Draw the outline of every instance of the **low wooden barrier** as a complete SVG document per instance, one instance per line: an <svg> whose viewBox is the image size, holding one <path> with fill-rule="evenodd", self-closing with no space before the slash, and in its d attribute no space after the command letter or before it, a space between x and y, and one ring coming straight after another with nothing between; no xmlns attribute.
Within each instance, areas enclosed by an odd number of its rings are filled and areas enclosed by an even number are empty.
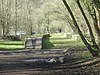
<svg viewBox="0 0 100 75"><path fill-rule="evenodd" d="M25 48L28 49L36 49L41 50L42 48L42 37L26 37L25 42Z"/></svg>
<svg viewBox="0 0 100 75"><path fill-rule="evenodd" d="M36 41L36 37L26 37L25 42L25 48L28 49L35 49Z"/></svg>

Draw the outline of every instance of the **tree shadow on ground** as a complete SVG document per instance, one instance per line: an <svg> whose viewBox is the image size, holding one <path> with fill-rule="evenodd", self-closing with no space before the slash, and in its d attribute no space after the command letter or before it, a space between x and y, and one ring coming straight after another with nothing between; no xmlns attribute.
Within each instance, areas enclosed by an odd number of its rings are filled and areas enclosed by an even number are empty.
<svg viewBox="0 0 100 75"><path fill-rule="evenodd" d="M55 46L50 42L50 36L51 38L50 34L45 34L47 35L43 35L42 44L42 49L50 49Z"/></svg>

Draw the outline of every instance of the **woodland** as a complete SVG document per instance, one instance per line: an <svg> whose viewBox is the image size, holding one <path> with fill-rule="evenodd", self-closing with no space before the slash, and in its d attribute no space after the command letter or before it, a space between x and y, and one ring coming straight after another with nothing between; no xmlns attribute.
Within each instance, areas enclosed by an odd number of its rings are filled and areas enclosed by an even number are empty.
<svg viewBox="0 0 100 75"><path fill-rule="evenodd" d="M0 67L2 71L0 71L0 74L5 75L5 74L12 75L34 75L32 74L39 75L55 75L57 72L57 75L87 75L99 75L100 73L100 57L100 6L100 0L0 0ZM27 49L26 47L27 43L31 44L35 42L35 46L33 47L36 49ZM27 42L31 37L31 43ZM39 43L37 47L36 45L38 40ZM17 67L13 70L13 69L14 67ZM34 40L33 38L35 38L35 41Z"/></svg>

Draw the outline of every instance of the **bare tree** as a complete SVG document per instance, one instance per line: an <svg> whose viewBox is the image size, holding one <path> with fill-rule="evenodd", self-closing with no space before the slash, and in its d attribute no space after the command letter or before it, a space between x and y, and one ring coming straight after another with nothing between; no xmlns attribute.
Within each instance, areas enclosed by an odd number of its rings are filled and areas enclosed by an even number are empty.
<svg viewBox="0 0 100 75"><path fill-rule="evenodd" d="M18 7L17 9L18 5L18 0L15 0L15 35L17 35L18 27L17 23L18 25L17 21L18 23L17 19L18 13L17 15Z"/></svg>
<svg viewBox="0 0 100 75"><path fill-rule="evenodd" d="M1 6L2 4L2 19L1 19L2 31L3 36L5 36L5 22L4 18L5 20L4 13L4 0L2 0L1 4L2 2Z"/></svg>
<svg viewBox="0 0 100 75"><path fill-rule="evenodd" d="M31 14L31 9L30 4L30 0L28 0L26 1L27 5L27 17L29 29L29 34L32 35L32 27Z"/></svg>
<svg viewBox="0 0 100 75"><path fill-rule="evenodd" d="M67 0L62 0L64 4L68 10L68 11L72 18L74 23L74 25L77 29L80 36L82 40L91 53L93 56L98 56L98 48L97 48L93 46L90 45L92 44L89 44L83 35L81 30L80 29L76 20L69 6L66 1ZM91 32L90 31L90 33L91 33Z"/></svg>

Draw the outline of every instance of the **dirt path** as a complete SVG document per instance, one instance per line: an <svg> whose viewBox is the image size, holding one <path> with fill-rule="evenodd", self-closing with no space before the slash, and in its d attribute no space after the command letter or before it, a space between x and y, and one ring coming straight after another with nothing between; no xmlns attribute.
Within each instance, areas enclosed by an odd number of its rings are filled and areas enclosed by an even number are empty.
<svg viewBox="0 0 100 75"><path fill-rule="evenodd" d="M100 58L95 58L91 60L76 61L74 62L68 62L61 64L53 63L55 64L35 64L32 62L31 61L25 62L26 59L39 58L44 58L62 56L64 55L63 51L57 51L58 53L57 52L56 54L56 50L51 52L48 51L50 50L43 52L45 51L34 51L28 50L30 51L20 52L11 52L7 54L8 53L0 53L0 75L100 75Z"/></svg>

